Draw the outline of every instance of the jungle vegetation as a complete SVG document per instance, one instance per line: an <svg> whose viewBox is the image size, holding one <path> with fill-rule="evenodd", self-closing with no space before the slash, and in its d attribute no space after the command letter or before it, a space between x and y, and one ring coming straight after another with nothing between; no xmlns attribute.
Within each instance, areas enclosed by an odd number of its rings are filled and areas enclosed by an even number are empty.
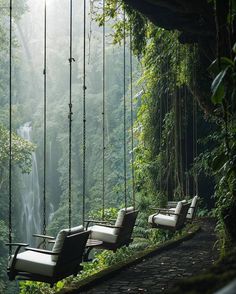
<svg viewBox="0 0 236 294"><path fill-rule="evenodd" d="M119 207L123 206L122 117L123 90L122 47L125 29L129 45L129 32L132 37L132 49L135 66L134 72L135 88L135 123L134 127L135 147L132 151L135 155L135 191L137 203L141 213L134 233L135 241L131 248L124 248L114 254L105 251L97 254L94 262L86 265L82 277L89 275L132 254L132 250L139 249L164 240L169 237L167 233L154 231L147 227L147 217L150 213L150 206L163 206L169 200L186 198L198 193L202 200L200 214L210 213L216 217L220 246L222 254L235 245L236 237L235 227L236 197L235 88L235 14L236 4L234 0L220 1L201 1L197 8L206 9L210 22L206 24L209 40L204 35L197 39L188 33L186 27L180 26L178 21L168 24L168 18L162 23L156 23L154 16L149 15L139 1L106 0L104 17L99 1L90 1L91 21L87 26L90 34L87 74L88 85L87 98L87 190L86 207L87 215L100 217L101 213L101 196L102 184L100 174L102 163L101 121L102 89L101 77L102 73L102 53L99 43L102 37L102 26L105 20L107 28L106 68L107 82L106 176L106 215L114 217ZM13 191L17 191L20 185L19 174L29 172L31 161L30 154L35 151L37 156L41 173L39 181L42 185L43 156L42 87L40 72L40 61L34 56L27 56L33 63L22 63L21 45L19 33L14 35L14 76L13 83L20 86L14 91L13 104L14 125L13 144ZM62 48L59 53L52 50L49 54L50 72L49 79L50 87L48 105L48 123L47 140L53 148L51 159L52 172L48 174L48 201L54 205L54 212L47 229L50 234L56 235L60 228L67 226L68 167L67 162L68 151L67 138L68 133L67 118L68 90L64 71L59 69L66 61L67 49L63 36L57 33L56 44ZM22 283L19 291L17 285L8 285L5 272L7 257L7 248L3 245L7 242L8 228L8 178L9 168L8 149L9 145L8 116L9 101L8 70L8 23L9 11L3 8L0 18L0 54L1 58L0 91L1 95L0 126L1 198L0 229L1 227L0 250L1 279L0 291L28 293L55 293L49 287L30 282ZM81 44L75 51L75 58L78 62L74 74L74 97L79 94L79 104L74 103L73 137L73 224L81 222L82 148L82 112L81 108L82 82L80 53L83 49ZM17 136L17 129L27 121L31 121L34 131L32 144ZM15 25L20 27L20 20L27 12L27 1L17 1L19 6L14 15ZM22 238L17 225L21 208L15 197L14 208L14 239ZM74 37L75 43L82 44L82 36L77 32ZM37 43L37 36L29 35L23 44L33 39ZM130 81L127 77L126 94L130 95ZM76 18L75 23L76 27L82 27L82 21ZM127 48L127 76L129 75L129 54ZM177 4L189 8L185 1L178 0ZM127 129L127 140L130 144L130 125ZM1 0L1 7L8 6L7 1ZM123 19L123 8L126 13L125 26ZM57 289L63 287L63 282L57 284ZM127 158L127 163L130 168L130 154ZM64 82L52 83L64 78ZM129 195L131 195L131 180L129 186ZM157 0L153 5L161 5ZM131 179L130 169L127 176ZM62 33L68 33L66 29Z"/></svg>

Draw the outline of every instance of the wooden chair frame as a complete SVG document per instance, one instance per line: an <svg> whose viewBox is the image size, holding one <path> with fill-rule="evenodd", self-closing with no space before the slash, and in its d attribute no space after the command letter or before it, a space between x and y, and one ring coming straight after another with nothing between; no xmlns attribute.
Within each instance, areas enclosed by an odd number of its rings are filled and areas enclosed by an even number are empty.
<svg viewBox="0 0 236 294"><path fill-rule="evenodd" d="M11 265L7 270L9 280L13 280L17 277L21 280L30 280L43 282L48 283L52 286L57 282L62 279L68 276L72 275L76 276L83 268L81 265L86 243L90 233L89 231L85 231L75 234L66 236L60 253L55 253L49 250L28 247L27 248L28 244L20 243L11 243L6 245L13 246L18 246L14 254L13 259ZM53 275L49 277L49 276L16 270L15 267L17 260L17 256L19 252L22 247L25 247L25 250L28 250L36 252L50 255L54 255L59 256L54 269Z"/></svg>
<svg viewBox="0 0 236 294"><path fill-rule="evenodd" d="M184 226L188 210L190 207L190 203L183 203L182 207L179 214L177 214L172 210L164 208L156 208L157 212L152 216L153 221L151 225L154 228L169 229L167 230L174 231L174 232L183 228ZM154 221L155 216L159 214L159 213L167 215L176 215L177 217L177 221L175 226L173 227L165 225L156 224Z"/></svg>
<svg viewBox="0 0 236 294"><path fill-rule="evenodd" d="M108 221L86 220L87 224L86 228L88 228L89 224L92 223L99 224L97 225L107 227L119 229L116 243L102 242L104 243L100 246L98 248L110 250L115 251L119 248L123 246L128 246L133 241L132 236L133 231L137 217L139 212L138 210L133 210L135 211L126 212L123 219L122 226L116 226L109 223L109 221Z"/></svg>
<svg viewBox="0 0 236 294"><path fill-rule="evenodd" d="M194 218L195 218L199 203L199 199L200 199L198 195L195 206L194 207L190 206L189 209L191 209L192 207L193 211L192 217L191 219L186 217L186 219L188 222L192 222ZM175 208L178 202L176 201L169 201L167 205L168 208ZM193 200L189 200L191 206L192 201ZM189 213L190 212L187 212L187 216Z"/></svg>

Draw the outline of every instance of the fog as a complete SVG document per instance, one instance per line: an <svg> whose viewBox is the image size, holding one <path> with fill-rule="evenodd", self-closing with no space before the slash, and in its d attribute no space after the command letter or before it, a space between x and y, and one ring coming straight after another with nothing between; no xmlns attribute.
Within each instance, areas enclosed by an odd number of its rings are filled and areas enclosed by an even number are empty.
<svg viewBox="0 0 236 294"><path fill-rule="evenodd" d="M44 132L43 110L44 106L44 1L28 0L27 9L20 19L14 21L14 36L17 44L13 51L13 98L14 110L13 117L14 125L20 135L23 127L30 133L29 139L37 146L32 158L32 172L37 165L37 171L33 177L35 187L39 186L38 191L25 187L28 177L32 177L32 173L23 177L19 169L18 174L18 187L13 196L17 204L15 226L20 226L21 238L26 242L34 243L30 233L42 233L43 218ZM47 0L46 59L46 84L47 88L46 117L46 199L47 203L46 214L47 230L54 234L60 229L68 225L68 127L69 79L70 9L68 0ZM102 207L102 138L103 134L102 121L102 72L103 68L102 51L102 30L91 18L91 12L90 1L87 1L86 22L86 157L86 216L92 211ZM105 67L105 143L106 147L105 156L105 204L107 208L113 206L117 207L124 203L123 178L124 157L123 150L123 68L124 64L123 55L123 46L112 45L111 24L106 24ZM81 224L82 216L82 161L83 139L83 119L82 115L83 97L83 1L73 1L73 57L76 61L72 63L72 102L73 106L72 137L72 219L73 225ZM127 125L126 133L127 139L127 172L128 194L130 200L130 178L130 91L129 46L127 37L126 67ZM30 205L33 210L26 209L25 203L30 194L33 199ZM17 11L17 5L12 9Z"/></svg>

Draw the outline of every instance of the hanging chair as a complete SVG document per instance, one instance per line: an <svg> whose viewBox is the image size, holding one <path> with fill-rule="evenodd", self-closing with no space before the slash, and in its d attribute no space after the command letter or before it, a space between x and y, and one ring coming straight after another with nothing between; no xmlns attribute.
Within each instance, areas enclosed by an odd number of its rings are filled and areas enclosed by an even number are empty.
<svg viewBox="0 0 236 294"><path fill-rule="evenodd" d="M7 273L10 280L14 280L16 277L21 280L30 280L48 283L52 286L58 281L68 276L72 275L76 276L82 268L81 264L87 240L90 232L84 230L82 226L75 227L72 234L70 229L62 230L58 233L55 243L51 251L43 249L27 247L29 244L18 243L6 244L10 246L17 246L15 254L10 257ZM19 250L24 247L25 251L21 252Z"/></svg>
<svg viewBox="0 0 236 294"><path fill-rule="evenodd" d="M173 210L174 209L157 208L157 212L156 213L149 216L148 221L150 225L154 228L161 228L170 230L174 231L182 229L184 225L186 218L187 213L190 206L190 203L186 202L186 203L181 202L183 201L179 201L176 206L177 207Z"/></svg>
<svg viewBox="0 0 236 294"><path fill-rule="evenodd" d="M195 195L190 202L191 204L188 210L187 216L186 217L188 221L192 222L196 215L196 213L198 206L200 197L196 195ZM168 202L168 208L172 210L174 210L178 202L172 201L170 202ZM188 201L184 200L181 202L185 201L186 202Z"/></svg>
<svg viewBox="0 0 236 294"><path fill-rule="evenodd" d="M99 240L103 242L99 248L111 250L115 251L119 248L123 246L128 246L132 241L132 234L136 219L139 211L134 209L134 207L130 207L119 210L116 221L114 225L112 225L103 221L90 220L86 221L88 230L91 231L89 239ZM96 223L94 226L88 227L90 223Z"/></svg>

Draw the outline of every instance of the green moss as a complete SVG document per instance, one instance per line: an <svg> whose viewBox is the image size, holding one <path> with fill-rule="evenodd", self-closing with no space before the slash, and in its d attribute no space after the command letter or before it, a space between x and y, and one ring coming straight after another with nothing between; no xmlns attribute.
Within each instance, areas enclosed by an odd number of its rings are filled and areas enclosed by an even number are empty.
<svg viewBox="0 0 236 294"><path fill-rule="evenodd" d="M214 292L228 284L231 280L235 278L236 274L236 247L224 257L223 257L214 265L208 270L202 274L193 277L188 279L184 279L176 283L176 286L167 293L171 294L178 294L182 293L195 294L202 293L207 294L214 293Z"/></svg>

